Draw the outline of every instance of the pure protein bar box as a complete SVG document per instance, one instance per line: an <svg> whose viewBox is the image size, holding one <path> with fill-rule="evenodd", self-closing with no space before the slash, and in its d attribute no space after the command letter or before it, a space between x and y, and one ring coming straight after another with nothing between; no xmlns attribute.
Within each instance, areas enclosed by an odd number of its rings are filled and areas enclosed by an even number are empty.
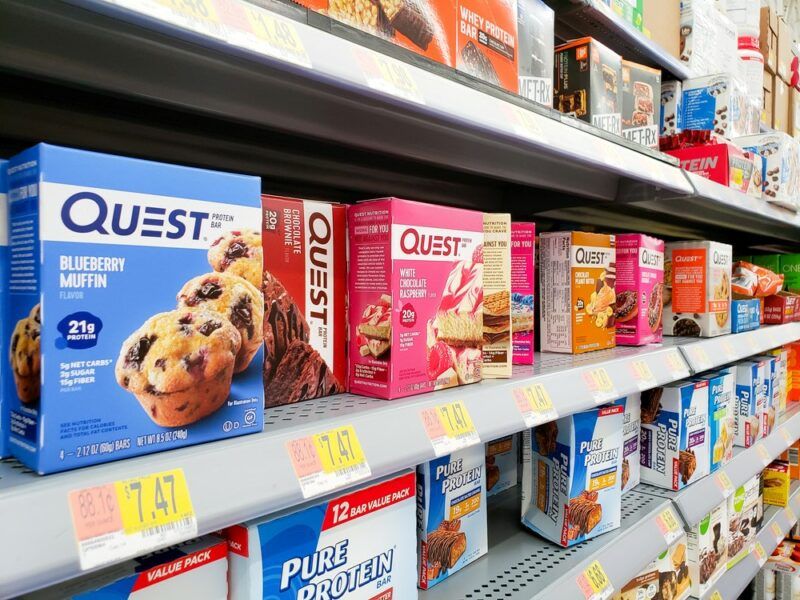
<svg viewBox="0 0 800 600"><path fill-rule="evenodd" d="M364 202L350 207L348 215L349 250L350 392L390 399L481 381L482 371L483 317L483 213L390 198Z"/></svg>
<svg viewBox="0 0 800 600"><path fill-rule="evenodd" d="M620 483L623 442L623 405L615 404L597 408L549 422L523 433L522 523L538 534L564 547L569 547L619 527L621 522L621 487Z"/></svg>
<svg viewBox="0 0 800 600"><path fill-rule="evenodd" d="M614 403L624 406L623 429L623 447L620 486L623 494L628 492L640 483L640 446L641 410L641 401L640 394L636 393L618 400Z"/></svg>
<svg viewBox="0 0 800 600"><path fill-rule="evenodd" d="M238 274L238 261L253 261L256 273L261 270L260 236L250 228L259 224L259 179L38 144L10 160L10 251L11 347L9 356L14 383L10 406L12 452L27 466L44 474L259 431L263 425L262 344L263 299L259 288ZM219 260L228 245L241 238L255 251L231 260Z"/></svg>

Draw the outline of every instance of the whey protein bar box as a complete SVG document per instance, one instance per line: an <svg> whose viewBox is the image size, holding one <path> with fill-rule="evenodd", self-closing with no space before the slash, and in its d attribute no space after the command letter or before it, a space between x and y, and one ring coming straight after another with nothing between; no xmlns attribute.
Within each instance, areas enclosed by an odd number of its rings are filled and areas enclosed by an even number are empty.
<svg viewBox="0 0 800 600"><path fill-rule="evenodd" d="M418 584L421 589L427 589L449 577L485 554L488 548L485 459L483 445L478 445L417 466L417 494ZM391 539L381 532L381 538ZM406 597L398 594L397 598Z"/></svg>
<svg viewBox="0 0 800 600"><path fill-rule="evenodd" d="M480 381L482 368L483 318L483 213L391 198L360 203L348 208L349 250L350 392L391 399Z"/></svg>
<svg viewBox="0 0 800 600"><path fill-rule="evenodd" d="M764 413L767 409L767 388L766 381L768 377L766 361L758 360L745 360L735 364L736 387L734 437L734 444L747 448L753 445L763 434Z"/></svg>
<svg viewBox="0 0 800 600"><path fill-rule="evenodd" d="M708 382L708 395L709 399L708 418L708 444L710 455L709 470L711 474L732 459L735 427L735 376L733 367L717 372L700 375L696 380Z"/></svg>
<svg viewBox="0 0 800 600"><path fill-rule="evenodd" d="M615 313L616 343L622 345L642 345L662 342L662 324L664 280L664 244L662 240L641 234L621 234L616 236L616 306Z"/></svg>
<svg viewBox="0 0 800 600"><path fill-rule="evenodd" d="M622 62L620 56L592 38L588 37L568 42L555 48L554 107L561 112L580 119L608 132L618 135L622 134L621 116L622 108Z"/></svg>
<svg viewBox="0 0 800 600"><path fill-rule="evenodd" d="M627 139L644 146L659 149L659 132L661 105L660 101L661 87L661 71L629 61L622 60L622 135Z"/></svg>
<svg viewBox="0 0 800 600"><path fill-rule="evenodd" d="M731 284L732 250L731 245L708 241L686 241L666 244L664 310L663 308L664 335L699 337L710 337L730 333L731 329L730 307L731 303Z"/></svg>
<svg viewBox="0 0 800 600"><path fill-rule="evenodd" d="M708 412L709 406L708 381L681 381L661 387L643 391L641 395L641 431L640 435L641 453L641 482L676 491L709 474L709 441Z"/></svg>
<svg viewBox="0 0 800 600"><path fill-rule="evenodd" d="M639 442L641 423L641 403L640 394L632 394L626 397L619 399L613 403L624 406L623 427L623 448L620 486L623 494L629 491L640 483L640 440Z"/></svg>
<svg viewBox="0 0 800 600"><path fill-rule="evenodd" d="M522 523L538 534L564 547L569 547L619 527L621 520L621 489L620 480L622 465L624 407L620 403L597 408L549 422L523 433Z"/></svg>
<svg viewBox="0 0 800 600"><path fill-rule="evenodd" d="M264 375L265 401L267 406L275 406L340 393L345 390L347 372L346 355L346 287L346 207L342 205L262 195L262 238L264 261L263 288L264 302L264 336L265 346Z"/></svg>
<svg viewBox="0 0 800 600"><path fill-rule="evenodd" d="M512 332L511 295L511 225L510 214L484 213L483 220L484 233L483 256L484 263L483 278L483 292L484 296L483 313L482 378L510 378L512 373L512 353L511 338Z"/></svg>
<svg viewBox="0 0 800 600"><path fill-rule="evenodd" d="M472 76L515 93L518 89L517 7L517 0L457 0L456 69Z"/></svg>
<svg viewBox="0 0 800 600"><path fill-rule="evenodd" d="M9 357L15 387L10 395L12 452L30 468L44 474L263 430L263 301L260 289L240 274L261 272L259 179L39 144L13 158L9 168L10 236L16 240L10 251L11 348Z"/></svg>
<svg viewBox="0 0 800 600"><path fill-rule="evenodd" d="M545 106L551 107L553 100L554 24L554 11L541 0L517 0L517 26L519 53L518 67L519 71L519 95Z"/></svg>
<svg viewBox="0 0 800 600"><path fill-rule="evenodd" d="M511 238L511 307L513 364L534 364L535 288L535 223L512 223Z"/></svg>
<svg viewBox="0 0 800 600"><path fill-rule="evenodd" d="M416 543L413 526L415 515L415 474L411 471L406 471L347 493L331 496L322 502L315 501L227 529L230 558L230 600L345 598L355 600L417 598L415 581Z"/></svg>
<svg viewBox="0 0 800 600"><path fill-rule="evenodd" d="M8 276L8 183L7 172L8 162L0 159L0 316L0 369L0 411L0 458L7 457L10 453L8 442L9 420L8 422L9 412L7 408L8 397L13 392L12 381L13 377L10 371L10 363L7 359L10 336L9 322L10 318L7 286Z"/></svg>
<svg viewBox="0 0 800 600"><path fill-rule="evenodd" d="M490 497L517 485L518 477L519 449L519 434L514 434L486 443L486 481L487 497Z"/></svg>
<svg viewBox="0 0 800 600"><path fill-rule="evenodd" d="M590 351L615 347L616 264L615 259L615 236L581 232L548 232L540 235L540 265L541 345L543 351L579 354Z"/></svg>

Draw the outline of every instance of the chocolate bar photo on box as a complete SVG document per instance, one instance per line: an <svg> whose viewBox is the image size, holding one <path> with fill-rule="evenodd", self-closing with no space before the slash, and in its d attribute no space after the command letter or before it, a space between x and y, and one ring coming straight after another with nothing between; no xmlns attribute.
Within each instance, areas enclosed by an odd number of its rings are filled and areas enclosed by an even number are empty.
<svg viewBox="0 0 800 600"><path fill-rule="evenodd" d="M461 62L460 67L469 74L483 80L495 85L500 85L499 77L494 67L491 62L472 41L468 41L460 52Z"/></svg>
<svg viewBox="0 0 800 600"><path fill-rule="evenodd" d="M406 37L417 46L423 50L427 49L433 37L433 29L428 17L416 0L378 0L378 4L387 18L389 24L398 32Z"/></svg>

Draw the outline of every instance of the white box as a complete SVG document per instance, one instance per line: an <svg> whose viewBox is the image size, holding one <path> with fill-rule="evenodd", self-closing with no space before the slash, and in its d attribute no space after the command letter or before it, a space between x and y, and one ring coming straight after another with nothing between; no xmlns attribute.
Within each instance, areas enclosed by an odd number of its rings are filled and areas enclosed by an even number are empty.
<svg viewBox="0 0 800 600"><path fill-rule="evenodd" d="M762 198L767 201L796 211L796 197L800 191L800 168L798 164L797 145L793 139L786 133L776 131L774 132L751 135L739 137L734 140L736 144L745 150L753 152L765 159L762 187Z"/></svg>
<svg viewBox="0 0 800 600"><path fill-rule="evenodd" d="M727 500L713 509L697 524L689 528L687 532L687 548L689 573L691 581L691 595L700 597L713 587L725 571L728 558L727 549L728 537Z"/></svg>
<svg viewBox="0 0 800 600"><path fill-rule="evenodd" d="M519 449L519 434L514 434L486 443L486 478L487 498L517 485L518 479Z"/></svg>
<svg viewBox="0 0 800 600"><path fill-rule="evenodd" d="M640 483L640 443L641 409L640 394L632 394L614 403L624 405L623 426L623 445L620 489L624 495Z"/></svg>
<svg viewBox="0 0 800 600"><path fill-rule="evenodd" d="M760 476L756 475L746 481L733 492L727 500L728 536L729 534L728 548L729 560L733 560L741 551L750 552L750 545L754 540L758 530L759 514Z"/></svg>
<svg viewBox="0 0 800 600"><path fill-rule="evenodd" d="M709 406L708 413L709 435L708 445L710 455L709 469L712 474L732 459L735 427L735 370L731 368L702 375L695 379L709 381Z"/></svg>
<svg viewBox="0 0 800 600"><path fill-rule="evenodd" d="M689 572L687 562L687 542L685 534L681 534L665 551L654 559L631 580L612 596L612 600L646 600L657 599L684 600L688 597L690 590Z"/></svg>
<svg viewBox="0 0 800 600"><path fill-rule="evenodd" d="M730 19L714 8L712 0L684 0L681 4L680 31L681 38L680 47L680 59L691 71L693 76L697 77L722 72L736 73L738 57L737 28Z"/></svg>
<svg viewBox="0 0 800 600"><path fill-rule="evenodd" d="M676 135L683 131L682 99L682 85L681 81L676 80L663 82L661 88L661 105L662 107L660 119L660 136Z"/></svg>
<svg viewBox="0 0 800 600"><path fill-rule="evenodd" d="M734 431L734 445L750 448L763 434L767 396L766 382L768 377L767 372L767 362L758 360L736 362L736 405Z"/></svg>
<svg viewBox="0 0 800 600"><path fill-rule="evenodd" d="M752 133L752 117L749 111L745 85L735 74L728 72L688 79L683 82L682 105L682 127L687 130L705 130L728 139L732 139Z"/></svg>

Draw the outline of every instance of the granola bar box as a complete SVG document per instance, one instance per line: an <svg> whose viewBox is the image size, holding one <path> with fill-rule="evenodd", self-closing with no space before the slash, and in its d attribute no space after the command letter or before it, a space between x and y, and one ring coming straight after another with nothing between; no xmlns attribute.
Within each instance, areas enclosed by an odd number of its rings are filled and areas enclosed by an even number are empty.
<svg viewBox="0 0 800 600"><path fill-rule="evenodd" d="M511 302L512 336L513 364L533 364L535 360L534 350L535 342L535 223L527 223L513 222L511 233Z"/></svg>
<svg viewBox="0 0 800 600"><path fill-rule="evenodd" d="M642 234L621 234L616 236L616 308L615 313L616 343L622 345L643 345L662 341L663 284L664 276L664 241Z"/></svg>
<svg viewBox="0 0 800 600"><path fill-rule="evenodd" d="M10 361L14 384L9 394L11 450L22 462L40 473L59 471L260 431L263 426L263 301L260 288L247 278L261 274L260 179L39 144L12 158L9 167L10 235L16 242L10 249L11 351L2 358Z"/></svg>
<svg viewBox="0 0 800 600"><path fill-rule="evenodd" d="M456 22L457 20L455 65L458 70L514 93L518 92L517 0L458 0Z"/></svg>
<svg viewBox="0 0 800 600"><path fill-rule="evenodd" d="M622 133L623 137L641 145L652 148L659 149L659 126L661 122L661 71L623 59L622 64Z"/></svg>
<svg viewBox="0 0 800 600"><path fill-rule="evenodd" d="M582 120L608 132L618 135L622 135L622 60L620 56L592 38L587 37L571 41L555 48L554 107L559 111Z"/></svg>
<svg viewBox="0 0 800 600"><path fill-rule="evenodd" d="M350 266L349 270L350 390L355 393L390 399L481 381L482 368L483 316L483 213L390 198L365 202L349 207L348 221Z"/></svg>
<svg viewBox="0 0 800 600"><path fill-rule="evenodd" d="M623 404L612 404L558 419L523 432L522 523L543 537L564 547L569 547L619 527L621 520L621 481L623 442Z"/></svg>
<svg viewBox="0 0 800 600"><path fill-rule="evenodd" d="M699 598L704 596L714 585L725 572L728 558L728 529L727 500L712 510L698 523L690 527L687 532L687 548L689 575L691 582L691 595Z"/></svg>
<svg viewBox="0 0 800 600"><path fill-rule="evenodd" d="M346 209L345 205L271 196L262 196L262 241L264 260L263 284L265 357L264 362L265 404L269 407L340 393L345 390L347 373L346 352L346 287Z"/></svg>
<svg viewBox="0 0 800 600"><path fill-rule="evenodd" d="M641 393L641 426L640 441L641 463L641 481L669 490L678 490L709 474L710 468L708 411L709 407L709 381L683 381L645 391Z"/></svg>
<svg viewBox="0 0 800 600"><path fill-rule="evenodd" d="M418 586L422 589L427 589L444 580L487 553L488 547L486 480L484 446L479 444L417 466L417 492Z"/></svg>

